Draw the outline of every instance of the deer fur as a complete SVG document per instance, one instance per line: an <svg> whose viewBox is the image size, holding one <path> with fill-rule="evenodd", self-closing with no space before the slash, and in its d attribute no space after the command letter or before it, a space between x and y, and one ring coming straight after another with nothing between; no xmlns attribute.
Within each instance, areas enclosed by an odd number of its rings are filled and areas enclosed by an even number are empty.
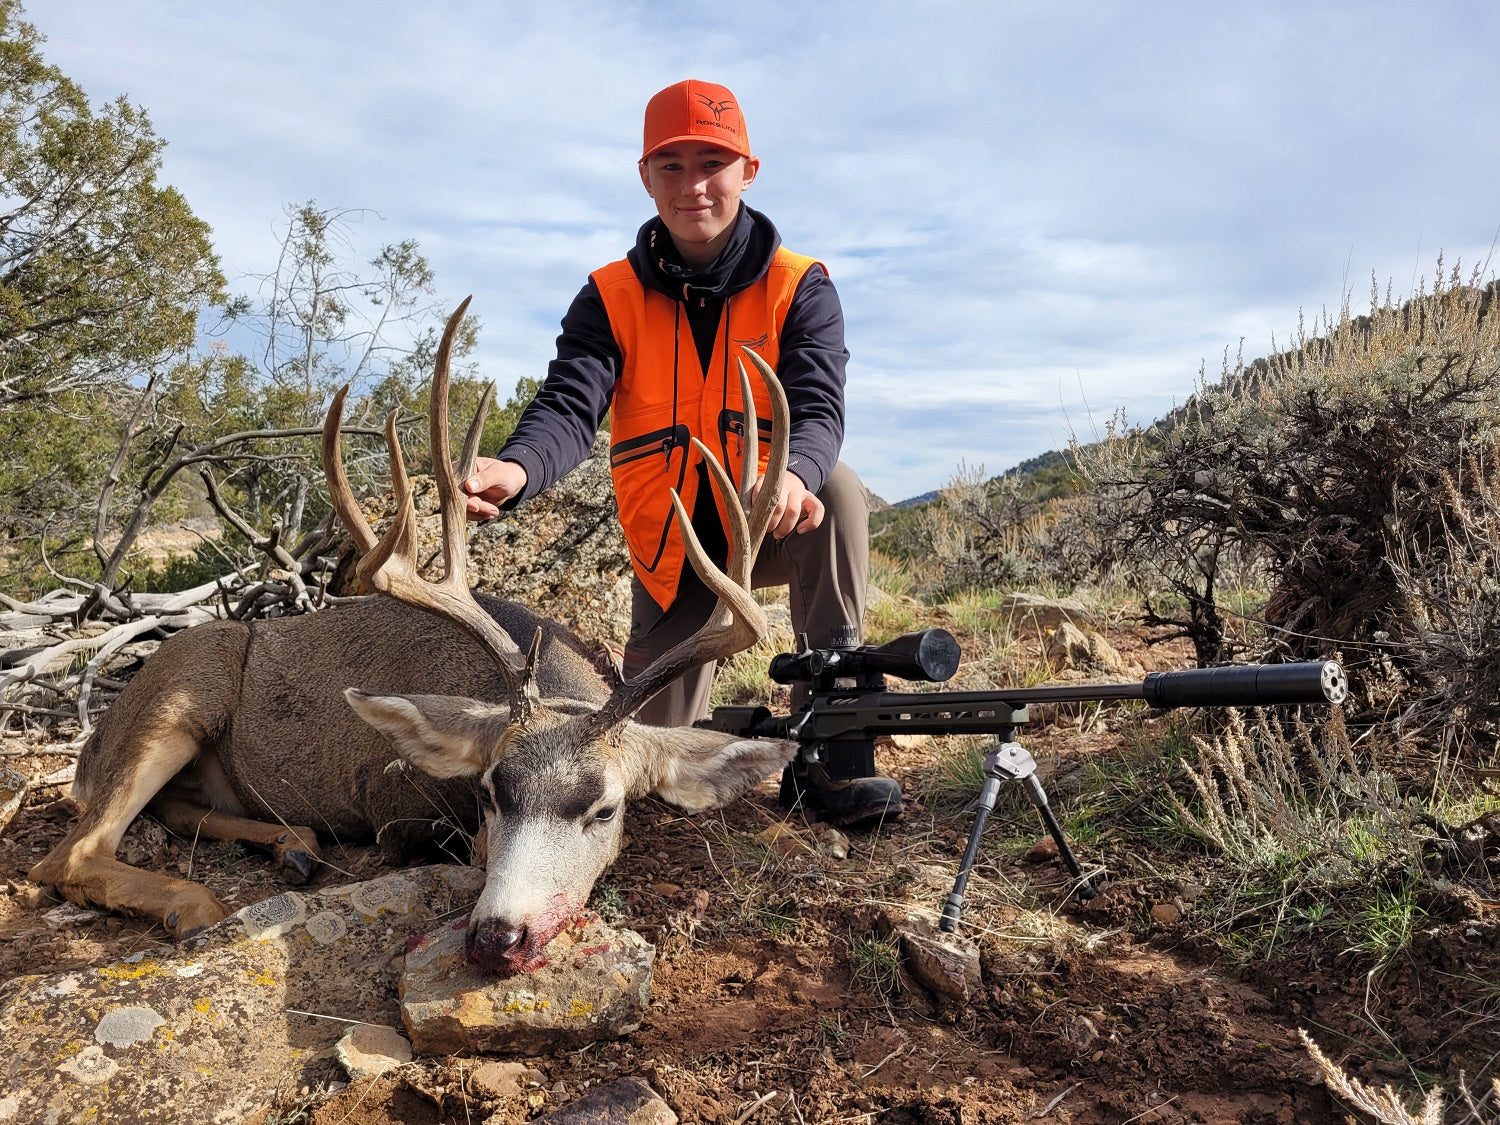
<svg viewBox="0 0 1500 1125"><path fill-rule="evenodd" d="M722 806L791 759L794 745L690 728L652 728L627 716L681 668L752 645L766 625L748 593L748 561L734 580L709 566L685 525L690 558L720 594L721 609L690 646L674 650L629 684L604 679L582 643L562 627L514 603L467 592L460 569L435 585L415 578L411 525L393 527L378 545L358 514L336 458L342 392L325 427L325 469L336 506L366 552L361 575L387 593L305 616L200 625L167 640L105 714L80 754L74 795L84 810L63 840L29 874L74 902L155 918L178 939L220 921L229 910L200 883L130 867L115 858L121 839L136 816L147 810L180 836L242 839L270 852L286 882L305 883L319 863L319 839L378 842L392 861L483 828L487 882L471 914L466 943L471 962L504 976L544 964L546 944L584 910L593 884L620 850L626 801L652 793L691 812ZM467 302L450 318L433 379L433 461L447 467L447 350ZM769 486L733 533L742 560L752 559L775 497ZM463 541L451 518L456 481L448 477L445 525L451 568ZM403 465L393 448L393 475L411 521ZM785 400L774 389L784 459ZM468 461L481 420L475 421L463 460ZM719 470L721 491L734 489Z"/></svg>

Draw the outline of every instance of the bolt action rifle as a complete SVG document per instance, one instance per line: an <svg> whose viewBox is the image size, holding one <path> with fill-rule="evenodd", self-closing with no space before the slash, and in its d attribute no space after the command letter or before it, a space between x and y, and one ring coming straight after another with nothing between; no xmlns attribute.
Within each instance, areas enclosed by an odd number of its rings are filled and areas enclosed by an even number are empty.
<svg viewBox="0 0 1500 1125"><path fill-rule="evenodd" d="M920 682L944 683L957 671L961 650L952 635L937 627L905 634L881 646L859 646L838 637L829 648L811 649L803 637L800 651L774 656L768 673L774 682L810 688L808 703L794 715L775 715L767 707L720 707L695 725L747 737L771 737L796 741L802 763L826 762L835 749L873 756L873 737L880 734L991 735L997 740L984 759L985 780L979 795L975 819L953 888L941 910L940 930L955 931L984 828L1004 781L1019 783L1039 814L1076 884L1079 898L1092 898L1097 889L1082 871L1049 804L1032 756L1015 740L1016 728L1028 721L1030 705L1138 699L1160 710L1181 707L1248 707L1342 702L1348 691L1343 669L1334 661L1238 666L1151 673L1142 682L1001 688L985 691L903 693L886 690L885 676Z"/></svg>

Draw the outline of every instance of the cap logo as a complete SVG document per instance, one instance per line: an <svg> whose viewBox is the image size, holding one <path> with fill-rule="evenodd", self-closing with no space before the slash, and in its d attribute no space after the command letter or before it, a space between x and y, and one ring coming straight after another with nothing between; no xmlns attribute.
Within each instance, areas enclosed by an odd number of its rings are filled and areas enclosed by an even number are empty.
<svg viewBox="0 0 1500 1125"><path fill-rule="evenodd" d="M731 129L729 125L722 122L721 117L725 110L736 108L736 104L733 99L714 100L700 93L697 98L713 115L713 121L702 119L694 123L702 125L711 125L718 128Z"/></svg>

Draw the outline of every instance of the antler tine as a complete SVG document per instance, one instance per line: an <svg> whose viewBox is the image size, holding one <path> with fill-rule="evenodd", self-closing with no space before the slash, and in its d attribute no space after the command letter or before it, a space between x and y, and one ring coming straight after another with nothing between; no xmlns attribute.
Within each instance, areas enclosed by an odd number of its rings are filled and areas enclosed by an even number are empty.
<svg viewBox="0 0 1500 1125"><path fill-rule="evenodd" d="M393 490L393 518L384 535L375 546L361 557L356 565L356 575L369 587L380 592L392 593L392 585L399 577L417 582L415 510L408 476L400 448L396 425L398 411L392 410L386 417L384 428Z"/></svg>
<svg viewBox="0 0 1500 1125"><path fill-rule="evenodd" d="M775 440L769 453L764 478L765 482L747 518L754 551L758 551L774 509L781 497L781 487L789 460L789 446L785 440ZM745 351L766 383L771 398L773 435L788 435L790 411L784 392L772 367L757 353L746 346ZM747 390L745 394L747 430L756 424L753 401ZM748 378L741 367L743 385L748 386Z"/></svg>
<svg viewBox="0 0 1500 1125"><path fill-rule="evenodd" d="M438 352L431 391L431 453L440 502L446 570L441 582L422 580L416 557L416 523L410 487L397 435L394 411L387 419L385 429L396 508L395 519L377 543L352 497L339 454L338 431L346 389L338 394L325 422L323 445L324 467L336 509L347 525L364 529L353 533L364 554L355 571L372 589L455 623L476 639L492 657L509 687L512 722L524 722L535 711L534 662L474 599L467 585L464 501L452 465L448 435L448 363L453 339L469 302L467 298L448 320ZM466 460L472 457L469 446L476 446L485 411L484 403L465 441Z"/></svg>
<svg viewBox="0 0 1500 1125"><path fill-rule="evenodd" d="M438 493L442 523L445 570L443 581L446 585L463 584L467 590L465 573L466 539L465 500L453 467L449 434L449 367L453 340L472 297L466 297L449 317L436 356L430 393L429 426L432 470Z"/></svg>
<svg viewBox="0 0 1500 1125"><path fill-rule="evenodd" d="M783 390L770 366L751 353L772 398L773 444L760 493L748 517L727 473L707 446L694 440L729 515L730 573L720 570L706 554L692 527L691 518L675 489L670 494L687 558L708 589L719 598L708 620L697 632L663 654L634 679L617 684L605 706L586 720L596 732L603 732L623 721L659 690L691 668L728 656L754 645L769 629L764 613L749 591L754 560L779 495L787 456L789 410ZM742 369L747 431L756 424L748 380ZM743 459L755 474L756 445L746 442Z"/></svg>
<svg viewBox="0 0 1500 1125"><path fill-rule="evenodd" d="M321 447L322 462L332 504L338 516L350 533L360 554L367 554L376 544L376 538L352 494L352 490L342 464L340 436L344 407L351 385L346 383L335 395L325 417Z"/></svg>
<svg viewBox="0 0 1500 1125"><path fill-rule="evenodd" d="M483 389L476 413L467 432L458 464L457 476L459 480L464 480L473 474L486 419L494 400L495 383L492 379Z"/></svg>
<svg viewBox="0 0 1500 1125"><path fill-rule="evenodd" d="M752 491L757 478L759 457L759 422L749 377L742 359L736 359L742 395L743 413L743 433L738 492L742 506L748 510L752 503Z"/></svg>

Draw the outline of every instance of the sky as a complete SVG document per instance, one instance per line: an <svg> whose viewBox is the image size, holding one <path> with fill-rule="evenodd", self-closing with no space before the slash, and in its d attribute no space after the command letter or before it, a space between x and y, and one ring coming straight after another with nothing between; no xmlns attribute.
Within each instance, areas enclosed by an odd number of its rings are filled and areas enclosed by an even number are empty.
<svg viewBox="0 0 1500 1125"><path fill-rule="evenodd" d="M24 16L48 37L42 52L99 103L123 95L144 109L167 144L161 174L209 225L231 288L251 294L274 263L289 202L360 210L356 251L368 258L381 243L417 239L448 305L471 293L481 326L476 363L506 393L521 376L543 376L563 313L591 270L623 255L652 209L635 170L644 104L654 91L688 76L724 83L737 95L763 167L746 201L775 221L788 247L824 261L844 303L849 353L845 458L875 494L892 502L942 487L962 467L998 473L1043 452L1097 436L1118 412L1137 425L1161 416L1242 349L1247 360L1267 353L1327 311L1368 311L1372 281L1401 298L1432 282L1438 259L1494 277L1500 228L1500 122L1491 97L1500 8L1487 0L1189 3L1178 0L925 3L767 0L737 5L581 0L420 3L260 0L230 6L175 0L29 0Z"/></svg>

